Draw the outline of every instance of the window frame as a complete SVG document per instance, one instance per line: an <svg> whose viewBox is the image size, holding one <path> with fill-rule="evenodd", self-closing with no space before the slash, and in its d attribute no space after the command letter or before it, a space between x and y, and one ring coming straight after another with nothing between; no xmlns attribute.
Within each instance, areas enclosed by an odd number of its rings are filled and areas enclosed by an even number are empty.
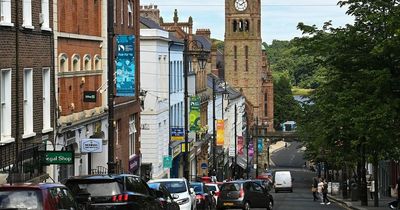
<svg viewBox="0 0 400 210"><path fill-rule="evenodd" d="M37 134L33 132L33 75L34 73L33 68L24 68L23 83L23 133L24 131L22 138L24 139L32 137L36 135Z"/></svg>
<svg viewBox="0 0 400 210"><path fill-rule="evenodd" d="M135 125L136 127L136 115L130 115L129 120L129 125L128 123L129 130L128 135L129 133L129 157L130 157L136 154L136 133L137 131Z"/></svg>
<svg viewBox="0 0 400 210"><path fill-rule="evenodd" d="M0 25L3 26L14 26L14 25L11 21L11 0L9 1L0 1ZM3 16L3 20L2 18Z"/></svg>
<svg viewBox="0 0 400 210"><path fill-rule="evenodd" d="M35 28L32 25L32 0L24 0L22 1L23 5L23 23L22 27L30 29L31 29Z"/></svg>
<svg viewBox="0 0 400 210"><path fill-rule="evenodd" d="M42 85L43 103L43 107L42 105L43 113L43 128L42 133L46 133L52 131L53 129L51 125L51 76L51 69L50 67L46 67L42 69Z"/></svg>
<svg viewBox="0 0 400 210"><path fill-rule="evenodd" d="M41 0L41 14L43 17L43 23L41 25L41 29L44 30L51 31L50 24L50 4L49 0Z"/></svg>
<svg viewBox="0 0 400 210"><path fill-rule="evenodd" d="M12 118L11 114L12 110L12 69L10 68L6 68L4 69L0 69L0 109L0 142L2 143L6 143L12 141L14 141L14 138L12 138L12 131L11 124ZM5 122L9 122L10 123L5 123Z"/></svg>

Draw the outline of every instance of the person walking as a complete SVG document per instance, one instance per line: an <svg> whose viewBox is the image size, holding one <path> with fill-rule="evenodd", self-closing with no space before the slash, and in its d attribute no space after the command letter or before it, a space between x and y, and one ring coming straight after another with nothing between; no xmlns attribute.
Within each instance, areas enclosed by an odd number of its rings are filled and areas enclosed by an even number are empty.
<svg viewBox="0 0 400 210"><path fill-rule="evenodd" d="M330 205L331 204L327 196L328 192L328 182L327 184L326 179L323 179L323 190L322 188L323 196L323 203L327 205Z"/></svg>
<svg viewBox="0 0 400 210"><path fill-rule="evenodd" d="M323 201L323 188L324 184L322 180L322 177L321 179L320 177L319 182L317 186L317 191L319 196L321 200L321 203L319 204L325 204Z"/></svg>
<svg viewBox="0 0 400 210"><path fill-rule="evenodd" d="M317 177L313 177L312 191L313 195L313 201L317 201L318 199L317 193L318 189L318 179Z"/></svg>
<svg viewBox="0 0 400 210"><path fill-rule="evenodd" d="M400 175L397 179L397 183L394 190L395 190L395 192L396 200L389 203L389 208L392 209L400 209L400 204L399 206L400 198L400 191L399 187L400 183Z"/></svg>

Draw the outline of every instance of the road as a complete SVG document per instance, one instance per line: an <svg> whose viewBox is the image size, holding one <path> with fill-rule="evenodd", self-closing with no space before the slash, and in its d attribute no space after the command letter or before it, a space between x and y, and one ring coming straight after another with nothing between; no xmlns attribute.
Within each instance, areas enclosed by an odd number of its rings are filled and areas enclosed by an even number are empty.
<svg viewBox="0 0 400 210"><path fill-rule="evenodd" d="M305 161L303 158L303 151L300 144L297 142L289 142L288 147L278 150L271 155L271 160L275 163L275 167L271 170L290 170L294 179L294 188L293 193L287 192L278 192L280 193L271 192L274 198L275 202L274 210L323 210L327 209L332 210L342 210L347 209L333 202L329 205L321 205L320 201L314 202L311 191L312 177L316 174L308 170L303 167Z"/></svg>

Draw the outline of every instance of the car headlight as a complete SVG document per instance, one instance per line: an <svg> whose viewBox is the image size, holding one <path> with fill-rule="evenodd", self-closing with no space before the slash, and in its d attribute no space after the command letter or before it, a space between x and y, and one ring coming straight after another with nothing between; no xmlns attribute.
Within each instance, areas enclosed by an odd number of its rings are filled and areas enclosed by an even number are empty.
<svg viewBox="0 0 400 210"><path fill-rule="evenodd" d="M189 202L189 198L185 198L175 201L179 204L177 205L182 205L188 203Z"/></svg>

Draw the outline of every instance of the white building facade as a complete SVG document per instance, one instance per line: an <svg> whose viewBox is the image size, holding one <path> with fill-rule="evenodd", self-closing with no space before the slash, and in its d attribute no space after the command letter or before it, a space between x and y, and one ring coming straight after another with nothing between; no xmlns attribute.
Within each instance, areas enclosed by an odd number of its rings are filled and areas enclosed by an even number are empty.
<svg viewBox="0 0 400 210"><path fill-rule="evenodd" d="M141 68L141 91L145 91L144 104L141 114L141 143L142 163L151 164L152 169L151 178L160 178L169 176L169 169L163 167L163 158L169 155L169 84L169 43L170 41L168 32L160 29L140 29L141 40L140 44L141 48L140 62Z"/></svg>

